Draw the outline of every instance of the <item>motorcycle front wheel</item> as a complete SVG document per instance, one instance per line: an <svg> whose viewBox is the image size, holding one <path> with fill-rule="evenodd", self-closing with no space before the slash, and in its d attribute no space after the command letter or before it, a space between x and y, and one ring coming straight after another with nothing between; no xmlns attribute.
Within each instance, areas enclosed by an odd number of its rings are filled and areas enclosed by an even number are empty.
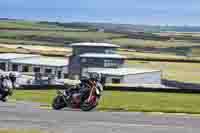
<svg viewBox="0 0 200 133"><path fill-rule="evenodd" d="M62 96L59 96L55 97L52 103L52 108L55 110L60 110L67 106Z"/></svg>
<svg viewBox="0 0 200 133"><path fill-rule="evenodd" d="M0 98L0 101L5 102L9 101L8 100L8 97L3 97L5 98Z"/></svg>
<svg viewBox="0 0 200 133"><path fill-rule="evenodd" d="M99 98L98 98L95 103L91 103L85 102L80 106L80 109L83 111L90 111L94 109L95 109L98 104L99 100Z"/></svg>

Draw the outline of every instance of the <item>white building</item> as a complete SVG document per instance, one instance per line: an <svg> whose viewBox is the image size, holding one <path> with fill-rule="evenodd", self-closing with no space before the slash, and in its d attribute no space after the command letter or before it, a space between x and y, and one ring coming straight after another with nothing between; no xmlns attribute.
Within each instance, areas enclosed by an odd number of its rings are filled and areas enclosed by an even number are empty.
<svg viewBox="0 0 200 133"><path fill-rule="evenodd" d="M107 83L112 83L131 84L161 84L162 74L162 72L158 70L153 70L138 68L130 68L126 67L125 63L126 57L121 55L117 53L118 45L105 43L92 43L88 42L86 43L76 43L71 45L73 49L73 53L71 57L70 58L69 72L71 72L73 76L74 75L87 76L89 72L90 73L99 73L103 75L103 80Z"/></svg>
<svg viewBox="0 0 200 133"><path fill-rule="evenodd" d="M4 71L11 71L12 69L11 62L12 60L23 59L37 57L39 57L39 55L27 54L22 54L10 53L6 53L4 54L0 54L0 69Z"/></svg>
<svg viewBox="0 0 200 133"><path fill-rule="evenodd" d="M4 54L0 54L0 69L7 71L25 72L40 73L46 75L52 75L58 79L68 78L69 77L73 78L73 76L78 77L73 79L78 79L82 76L84 76L90 73L99 73L103 75L103 79L106 83L137 84L161 84L162 72L158 70L154 70L133 68L126 68L124 64L125 64L126 57L122 56L117 53L117 49L119 46L113 44L101 43L93 43L87 42L89 43L76 43L71 45L73 49L72 54L69 58L47 57L38 55L24 54L16 54L10 53Z"/></svg>
<svg viewBox="0 0 200 133"><path fill-rule="evenodd" d="M9 53L5 54L0 54L0 68L5 71L26 72L24 73L30 72L47 74L51 74L60 79L66 77L68 73L68 65L69 63L67 58L51 57L47 57L38 55L22 54L18 54Z"/></svg>
<svg viewBox="0 0 200 133"><path fill-rule="evenodd" d="M162 72L158 70L143 69L125 68L108 68L104 69L100 68L90 68L86 71L88 71L88 73L98 73L102 75L104 79L105 83L120 83L132 85L150 84L161 84L161 82Z"/></svg>

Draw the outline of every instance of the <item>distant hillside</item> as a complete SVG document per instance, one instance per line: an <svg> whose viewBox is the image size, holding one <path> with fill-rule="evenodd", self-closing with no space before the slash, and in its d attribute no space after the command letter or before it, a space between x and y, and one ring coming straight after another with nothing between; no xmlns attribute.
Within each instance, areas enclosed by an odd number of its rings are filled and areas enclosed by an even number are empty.
<svg viewBox="0 0 200 133"><path fill-rule="evenodd" d="M63 47L64 46L68 47L70 43L85 42L100 42L118 44L123 48L128 49L132 49L137 51L157 53L166 53L188 55L199 55L200 47L200 27L193 27L159 26L138 25L124 24L98 23L80 23L82 22L71 23L49 22L45 21L41 22L21 20L0 19L0 44L9 44L32 45L57 46ZM177 31L175 32L162 32L164 31Z"/></svg>
<svg viewBox="0 0 200 133"><path fill-rule="evenodd" d="M44 24L51 25L54 27L56 26L61 27L70 28L87 29L95 31L99 29L103 29L108 32L125 32L129 33L136 32L166 32L170 31L171 32L200 32L200 27L198 26L168 26L150 25L141 25L125 24L121 24L103 23L97 23L79 22L73 22L69 23L55 22L41 21L40 24ZM1 18L0 17L0 21L16 21L15 19Z"/></svg>
<svg viewBox="0 0 200 133"><path fill-rule="evenodd" d="M103 29L109 31L115 31L120 32L118 31L127 32L165 32L169 31L180 32L200 32L200 27L196 26L162 26L154 25L156 26L148 25L139 25L125 24L121 24L103 23L96 23L78 22L67 23L53 22L46 22L45 23L44 21L39 23L43 23L48 24L61 26L68 27L79 28L96 29Z"/></svg>

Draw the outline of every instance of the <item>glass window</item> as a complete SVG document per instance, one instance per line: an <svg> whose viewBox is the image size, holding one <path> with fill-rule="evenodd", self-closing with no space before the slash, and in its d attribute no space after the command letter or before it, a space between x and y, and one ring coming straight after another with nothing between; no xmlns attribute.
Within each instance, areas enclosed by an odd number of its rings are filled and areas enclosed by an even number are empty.
<svg viewBox="0 0 200 133"><path fill-rule="evenodd" d="M17 64L13 64L12 67L12 71L18 71L18 65Z"/></svg>
<svg viewBox="0 0 200 133"><path fill-rule="evenodd" d="M65 79L69 78L69 75L65 73L64 76Z"/></svg>
<svg viewBox="0 0 200 133"><path fill-rule="evenodd" d="M6 64L4 63L0 63L0 69L6 71Z"/></svg>
<svg viewBox="0 0 200 133"><path fill-rule="evenodd" d="M104 60L104 67L113 67L117 66L117 63L115 61L111 60Z"/></svg>
<svg viewBox="0 0 200 133"><path fill-rule="evenodd" d="M74 48L73 49L73 55L77 55L81 54L80 51L81 53L81 49L76 47Z"/></svg>
<svg viewBox="0 0 200 133"><path fill-rule="evenodd" d="M116 84L120 83L120 79L117 79L113 78L112 81L112 83L116 83Z"/></svg>
<svg viewBox="0 0 200 133"><path fill-rule="evenodd" d="M105 52L107 54L116 54L116 50L114 49L106 49Z"/></svg>
<svg viewBox="0 0 200 133"><path fill-rule="evenodd" d="M29 72L29 67L27 66L23 66L22 68L22 72Z"/></svg>
<svg viewBox="0 0 200 133"><path fill-rule="evenodd" d="M86 63L87 61L87 59L86 58L82 58L82 61L81 59L82 63Z"/></svg>
<svg viewBox="0 0 200 133"><path fill-rule="evenodd" d="M45 73L52 73L52 69L45 69Z"/></svg>
<svg viewBox="0 0 200 133"><path fill-rule="evenodd" d="M40 67L34 67L34 71L35 73L39 73L40 71Z"/></svg>
<svg viewBox="0 0 200 133"><path fill-rule="evenodd" d="M62 71L58 71L58 79L61 79L62 77Z"/></svg>

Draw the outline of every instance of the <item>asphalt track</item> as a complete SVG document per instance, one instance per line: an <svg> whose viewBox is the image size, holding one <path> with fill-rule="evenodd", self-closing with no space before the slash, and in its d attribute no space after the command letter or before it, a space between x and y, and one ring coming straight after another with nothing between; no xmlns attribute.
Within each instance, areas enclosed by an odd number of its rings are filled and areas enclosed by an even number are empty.
<svg viewBox="0 0 200 133"><path fill-rule="evenodd" d="M52 132L59 133L200 133L200 117L196 117L184 115L179 116L175 115L162 115L152 114L140 113L104 112L88 112L70 111L64 110L66 111L55 111L48 109L41 109L39 104L33 103L22 102L14 103L0 103L0 128L30 129L39 129Z"/></svg>

